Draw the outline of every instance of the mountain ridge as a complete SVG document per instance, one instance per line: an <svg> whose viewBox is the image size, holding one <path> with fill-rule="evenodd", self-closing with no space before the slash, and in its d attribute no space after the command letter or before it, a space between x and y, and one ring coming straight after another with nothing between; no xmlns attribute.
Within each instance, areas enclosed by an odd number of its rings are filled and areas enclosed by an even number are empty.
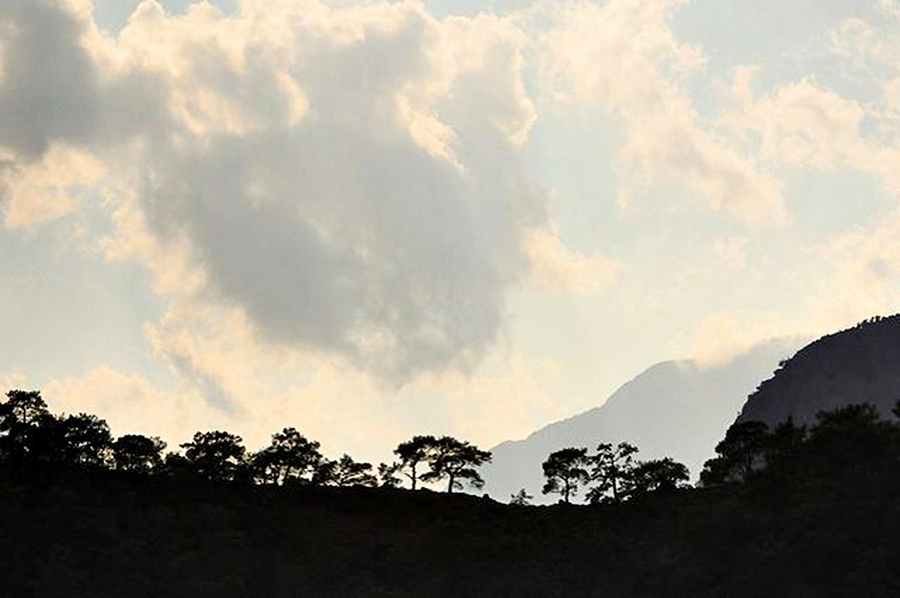
<svg viewBox="0 0 900 598"><path fill-rule="evenodd" d="M847 404L867 402L873 404L883 417L888 417L893 407L900 397L900 314L889 316L877 316L863 321L852 327L826 335L804 346L792 357L782 362L770 378L762 381L757 389L748 398L735 422L762 421L772 426L792 417L797 424L814 424L818 411L828 411Z"/></svg>
<svg viewBox="0 0 900 598"><path fill-rule="evenodd" d="M724 362L706 366L692 360L668 360L654 364L618 388L603 404L576 415L548 424L521 440L508 440L493 447L494 462L480 469L486 481L485 491L498 500L505 500L523 487L541 503L552 500L540 494L543 483L541 464L552 451L569 446L584 447L592 450L601 442L629 442L639 447L638 459L672 457L686 464L696 478L704 461L712 456L714 447L738 413L748 394L804 341L793 337L768 340Z"/></svg>

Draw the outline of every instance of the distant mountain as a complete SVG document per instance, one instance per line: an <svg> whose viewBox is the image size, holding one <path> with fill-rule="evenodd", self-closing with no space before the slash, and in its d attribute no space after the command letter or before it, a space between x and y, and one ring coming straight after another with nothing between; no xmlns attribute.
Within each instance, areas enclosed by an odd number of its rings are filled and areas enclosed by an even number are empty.
<svg viewBox="0 0 900 598"><path fill-rule="evenodd" d="M816 422L816 412L831 410L842 405L865 402L873 403L884 417L890 416L891 409L900 398L900 315L878 317L867 320L850 329L831 334L809 344L780 366L773 377L764 381L748 399L736 421L763 421L773 426L792 416L797 423L809 424Z"/></svg>
<svg viewBox="0 0 900 598"><path fill-rule="evenodd" d="M545 497L540 493L544 482L541 465L551 452L569 446L595 449L598 443L628 441L640 449L637 457L644 460L669 456L688 465L695 480L705 461L714 455L714 447L734 420L749 393L803 342L797 339L774 339L761 344L725 363L704 367L693 361L669 361L656 364L617 390L602 406L540 429L523 440L505 442L493 448L493 462L481 469L486 485L484 490L497 500L506 501L522 487L535 497L535 502L551 502L556 499Z"/></svg>

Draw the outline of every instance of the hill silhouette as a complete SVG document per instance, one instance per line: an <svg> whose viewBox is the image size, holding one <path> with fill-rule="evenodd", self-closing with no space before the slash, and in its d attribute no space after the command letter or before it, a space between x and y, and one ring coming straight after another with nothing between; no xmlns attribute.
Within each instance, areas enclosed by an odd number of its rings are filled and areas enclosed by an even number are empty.
<svg viewBox="0 0 900 598"><path fill-rule="evenodd" d="M860 323L852 328L824 336L799 350L793 357L783 362L773 376L761 383L749 397L738 418L737 422L762 421L771 426L791 418L798 424L811 424L819 411L829 411L844 405L866 402L874 405L882 416L887 417L900 395L900 314L888 317L875 317Z"/></svg>
<svg viewBox="0 0 900 598"><path fill-rule="evenodd" d="M535 501L551 502L539 493L543 483L541 464L551 452L566 447L594 448L601 442L629 441L638 446L640 459L672 458L687 465L695 478L752 390L802 343L796 339L773 339L758 345L726 362L705 366L690 360L662 362L651 367L618 389L603 405L568 419L548 425L523 440L505 442L491 449L494 461L481 469L486 482L485 491L498 500L505 501L522 487L536 496Z"/></svg>
<svg viewBox="0 0 900 598"><path fill-rule="evenodd" d="M6 598L307 596L503 598L507 597L792 598L892 598L900 595L900 422L881 407L858 401L817 413L809 425L768 425L748 421L732 425L717 446L702 487L659 486L598 504L537 506L501 503L486 497L364 484L360 479L346 486L285 470L273 478L269 469L280 463L274 449L297 445L313 456L317 443L307 442L292 428L273 436L273 446L254 455L249 464L268 454L262 477L244 474L237 437L224 432L197 433L182 455L170 453L160 462L161 440L134 435L112 440L104 421L93 415L57 416L47 411L38 391L10 391L0 412L0 597ZM894 375L886 364L876 369L878 347L894 339L897 318L876 319L811 344L781 368L772 381L792 371L788 388L802 389L825 375L813 365L857 363L837 371L854 379L869 371L871 389L883 389L878 377ZM353 459L322 460L328 471L350 473ZM449 452L451 438L417 437L428 447L433 441ZM891 414L900 413L900 403L892 401Z"/></svg>
<svg viewBox="0 0 900 598"><path fill-rule="evenodd" d="M627 597L694 598L895 597L900 591L900 456L897 425L868 423L862 427L830 427L828 434L816 433L771 473L763 471L744 483L652 494L615 505L512 506L469 495L391 488L256 485L151 477L112 471L33 471L0 477L0 594L6 598L83 597L288 597L301 596L510 598L515 597Z"/></svg>

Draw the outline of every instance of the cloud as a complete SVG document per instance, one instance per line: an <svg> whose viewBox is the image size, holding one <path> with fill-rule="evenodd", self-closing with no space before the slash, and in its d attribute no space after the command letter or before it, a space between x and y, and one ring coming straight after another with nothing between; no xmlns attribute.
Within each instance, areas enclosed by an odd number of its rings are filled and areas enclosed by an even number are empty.
<svg viewBox="0 0 900 598"><path fill-rule="evenodd" d="M585 255L567 248L562 242L555 227L534 230L525 242L532 268L531 280L538 289L565 292L591 292L608 286L622 269L622 265L603 255Z"/></svg>
<svg viewBox="0 0 900 598"><path fill-rule="evenodd" d="M689 351L690 358L695 360L704 367L717 365L728 361L758 344L773 338L782 338L788 335L805 336L814 336L806 330L798 331L795 323L787 324L779 314L758 310L734 310L734 311L714 313L703 317L698 324Z"/></svg>
<svg viewBox="0 0 900 598"><path fill-rule="evenodd" d="M2 177L6 204L4 223L8 229L29 226L61 217L74 211L85 193L101 184L105 173L105 166L92 155L59 145L52 145L40 161L23 165L12 165L11 159Z"/></svg>
<svg viewBox="0 0 900 598"><path fill-rule="evenodd" d="M719 238L714 241L712 249L714 256L726 267L733 270L744 270L747 266L747 249L750 239L743 236L734 236L736 237Z"/></svg>
<svg viewBox="0 0 900 598"><path fill-rule="evenodd" d="M896 312L900 299L897 283L900 278L900 212L896 209L884 215L878 224L867 230L860 228L837 235L818 248L818 255L830 266L826 276L822 277L811 293L806 311L818 329L836 329L848 326L873 315L889 315Z"/></svg>
<svg viewBox="0 0 900 598"><path fill-rule="evenodd" d="M900 151L897 144L900 139L900 111L896 110L897 79L891 78L879 82L883 89L883 108L863 104L825 88L810 77L778 86L755 97L751 90L756 68L741 68L735 70L731 92L736 108L720 117L720 126L740 138L747 150L760 156L760 162L776 167L804 168L814 170L851 170L878 175L886 191L896 197L900 195Z"/></svg>
<svg viewBox="0 0 900 598"><path fill-rule="evenodd" d="M0 5L0 45L2 49L2 73L0 77L0 145L14 151L24 160L32 160L42 155L53 140L77 145L88 141L96 130L100 104L97 68L81 40L89 30L82 11L76 14L56 0L10 0Z"/></svg>
<svg viewBox="0 0 900 598"><path fill-rule="evenodd" d="M177 381L172 391L152 387L143 378L99 368L82 377L43 385L59 404L70 410L87 410L108 418L114 429L146 421L153 432L175 440L189 438L193 431L217 426L226 429L238 429L250 447L263 446L271 433L289 425L322 442L328 452L346 451L370 459L389 459L389 448L417 433L452 434L488 447L508 437L521 436L540 424L566 414L565 409L550 397L545 388L556 378L556 368L552 362L527 358L509 349L491 354L474 375L457 372L424 373L397 391L375 375L349 366L331 357L259 343L241 310L214 307L200 303L183 303L169 309L159 324L147 325L154 351L170 365Z"/></svg>
<svg viewBox="0 0 900 598"><path fill-rule="evenodd" d="M623 187L621 203L627 204L629 196L645 191L655 184L677 184L704 199L711 208L724 210L751 224L782 224L786 215L780 181L723 137L705 129L686 89L686 83L704 68L705 60L699 49L679 42L669 26L668 19L684 2L680 0L613 0L603 5L581 2L567 4L557 12L555 25L546 35L547 54L553 57L544 71L557 101L596 104L624 125L627 139L620 152Z"/></svg>
<svg viewBox="0 0 900 598"><path fill-rule="evenodd" d="M744 68L735 70L733 93L741 105L741 111L726 116L723 120L733 127L743 138L749 138L753 132L759 139L757 151L763 160L792 165L801 165L818 169L831 169L847 166L865 167L872 153L861 136L860 128L867 111L856 102L844 98L834 92L820 87L809 78L783 85L757 98L753 98L750 90L755 69Z"/></svg>
<svg viewBox="0 0 900 598"><path fill-rule="evenodd" d="M895 70L900 51L900 38L897 34L896 26L900 15L900 6L895 0L883 0L864 18L856 16L845 18L839 26L829 32L830 50L836 56L848 61L863 74L876 77L880 74L877 68L886 66Z"/></svg>
<svg viewBox="0 0 900 598"><path fill-rule="evenodd" d="M792 336L812 339L831 332L846 328L874 315L889 315L895 313L900 302L900 211L895 208L887 213L875 224L868 228L859 227L835 235L816 246L802 252L800 261L785 261L783 267L789 278L795 281L803 281L803 292L787 310L757 309L729 309L704 316L700 319L690 346L690 355L705 363L718 363L768 338Z"/></svg>
<svg viewBox="0 0 900 598"><path fill-rule="evenodd" d="M118 230L101 241L110 259L139 259L158 275L157 290L225 309L239 309L258 338L272 344L327 353L400 383L426 371L454 368L471 371L503 330L506 291L528 275L531 257L524 241L547 226L546 195L524 171L517 151L537 116L523 79L525 37L513 21L490 16L434 20L418 2L371 3L335 8L319 2L246 2L238 16L225 15L208 3L196 3L182 16L169 15L154 1L144 0L115 38L97 31L84 5L43 0L8 4L0 11L3 73L0 83L0 141L23 176L6 210L7 226L24 226L66 214L77 206L77 195L66 192L81 180L55 180L62 168L55 147L106 166L105 203Z"/></svg>
<svg viewBox="0 0 900 598"><path fill-rule="evenodd" d="M146 325L146 334L155 353L169 364L180 379L202 388L210 402L222 410L237 414L254 399L265 399L273 394L272 388L283 388L291 379L290 373L295 377L303 377L304 372L309 375L309 366L304 363L306 356L294 350L269 346L258 341L251 323L242 310L212 305L202 302L181 299L173 301L158 323Z"/></svg>
<svg viewBox="0 0 900 598"><path fill-rule="evenodd" d="M173 420L185 422L192 419L196 425L201 418L188 416L192 403L202 408L203 402L197 399L184 401L172 393L162 392L142 376L122 373L105 366L96 366L83 376L45 381L42 387L42 394L53 412L80 413L90 413L107 420L116 435L135 433L161 436L171 442L187 437L181 428L172 425Z"/></svg>
<svg viewBox="0 0 900 598"><path fill-rule="evenodd" d="M471 367L494 340L502 322L505 288L526 272L527 260L519 248L519 237L542 218L542 197L528 186L509 147L509 130L488 117L485 122L464 122L466 138L454 151L454 162L435 155L410 133L405 103L397 104L408 86L427 85L434 79L428 57L430 37L440 35L440 27L412 5L385 5L363 25L354 10L327 15L361 29L348 39L320 39L304 54L287 56L284 72L295 79L309 101L309 115L295 125L270 121L268 130L238 136L213 134L177 153L166 152L156 188L145 198L158 233L185 232L209 279L209 297L244 308L263 335L274 342L295 343L338 353L394 378L407 379L420 371L448 366ZM213 71L230 71L230 63L223 55ZM453 85L448 92L464 97L470 93ZM229 73L241 86L246 84L240 72ZM217 58L207 46L205 62ZM308 34L301 23L295 36Z"/></svg>
<svg viewBox="0 0 900 598"><path fill-rule="evenodd" d="M19 370L13 370L5 373L0 373L0 395L4 396L9 390L22 389L26 389L29 382L28 376L23 372Z"/></svg>

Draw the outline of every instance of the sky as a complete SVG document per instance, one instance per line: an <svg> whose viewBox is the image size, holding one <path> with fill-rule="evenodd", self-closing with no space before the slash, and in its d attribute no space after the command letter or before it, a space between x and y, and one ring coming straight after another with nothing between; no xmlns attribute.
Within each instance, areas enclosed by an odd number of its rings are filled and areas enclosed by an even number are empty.
<svg viewBox="0 0 900 598"><path fill-rule="evenodd" d="M249 448L263 447L272 433L290 425L322 443L324 451L378 462L414 433L450 434L488 447L601 404L617 387L659 360L687 358L716 364L769 337L826 334L873 315L900 312L900 3L895 0L534 0L216 0L6 0L0 11L0 388L38 388L55 411L97 413L118 433L161 435L173 447L199 430L224 429L241 435Z"/></svg>

